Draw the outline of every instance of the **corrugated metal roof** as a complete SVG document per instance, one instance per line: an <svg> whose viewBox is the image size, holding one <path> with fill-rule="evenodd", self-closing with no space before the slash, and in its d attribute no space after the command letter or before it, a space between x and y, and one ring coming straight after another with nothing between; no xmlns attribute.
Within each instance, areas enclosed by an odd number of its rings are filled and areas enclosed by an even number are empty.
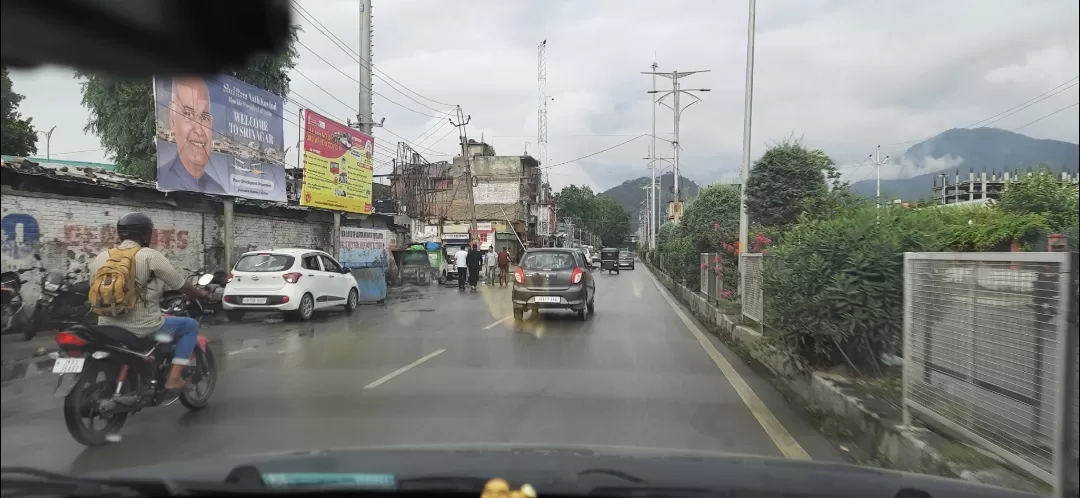
<svg viewBox="0 0 1080 498"><path fill-rule="evenodd" d="M14 160L2 160L2 169L15 171L21 174L53 178L57 180L96 185L110 188L121 189L137 187L156 189L155 183L146 181L140 178L96 167L91 167L59 165L55 163L40 163L24 158L18 158Z"/></svg>

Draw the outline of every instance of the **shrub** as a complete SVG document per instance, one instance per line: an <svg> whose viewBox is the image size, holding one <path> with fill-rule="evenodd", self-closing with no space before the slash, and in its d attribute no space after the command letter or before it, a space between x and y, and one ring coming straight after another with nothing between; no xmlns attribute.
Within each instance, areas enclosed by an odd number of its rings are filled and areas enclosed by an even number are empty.
<svg viewBox="0 0 1080 498"><path fill-rule="evenodd" d="M766 300L766 324L778 340L798 356L817 368L845 364L863 374L879 372L878 360L882 353L899 353L902 338L903 252L939 250L939 243L933 235L933 220L926 214L898 208L878 209L868 205L839 218L803 222L785 231L783 241L765 261L763 283Z"/></svg>

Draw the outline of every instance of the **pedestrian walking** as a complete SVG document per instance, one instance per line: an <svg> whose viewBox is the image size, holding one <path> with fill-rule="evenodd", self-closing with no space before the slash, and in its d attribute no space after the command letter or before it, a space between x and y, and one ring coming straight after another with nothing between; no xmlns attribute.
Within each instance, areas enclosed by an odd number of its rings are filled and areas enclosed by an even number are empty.
<svg viewBox="0 0 1080 498"><path fill-rule="evenodd" d="M466 281L468 275L467 260L468 252L465 247L461 247L454 255L455 266L457 271L458 290L464 290Z"/></svg>
<svg viewBox="0 0 1080 498"><path fill-rule="evenodd" d="M510 262L510 255L508 249L504 247L502 251L497 254L497 263L499 270L499 274L500 286L508 285L508 270Z"/></svg>
<svg viewBox="0 0 1080 498"><path fill-rule="evenodd" d="M489 285L494 285L496 280L496 275L498 255L493 248L486 253L485 258L486 273L485 278Z"/></svg>
<svg viewBox="0 0 1080 498"><path fill-rule="evenodd" d="M466 261L469 273L469 284L473 290L475 290L480 277L480 273L483 265L481 252L477 248L475 241L470 246L466 257Z"/></svg>

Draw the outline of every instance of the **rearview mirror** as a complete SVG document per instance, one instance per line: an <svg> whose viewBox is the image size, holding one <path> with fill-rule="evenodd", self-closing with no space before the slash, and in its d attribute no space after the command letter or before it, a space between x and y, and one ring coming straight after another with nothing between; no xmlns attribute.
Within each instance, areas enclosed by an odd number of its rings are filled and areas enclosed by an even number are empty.
<svg viewBox="0 0 1080 498"><path fill-rule="evenodd" d="M199 286L205 286L211 283L214 279L214 274L204 274L200 276L197 282Z"/></svg>

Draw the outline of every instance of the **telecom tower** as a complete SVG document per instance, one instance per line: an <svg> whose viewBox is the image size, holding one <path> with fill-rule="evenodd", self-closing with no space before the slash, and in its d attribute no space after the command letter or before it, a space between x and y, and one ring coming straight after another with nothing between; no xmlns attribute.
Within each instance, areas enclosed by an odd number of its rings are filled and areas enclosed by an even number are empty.
<svg viewBox="0 0 1080 498"><path fill-rule="evenodd" d="M547 95L546 56L546 38L538 47L538 116L537 129L538 159L541 165L546 167L547 158L548 131L547 116L547 103L549 99ZM554 231L554 227L550 226L552 218L547 204L550 200L545 198L546 194L543 187L544 177L542 173L540 187L537 201L538 205L537 212L539 230L545 237L549 237Z"/></svg>

